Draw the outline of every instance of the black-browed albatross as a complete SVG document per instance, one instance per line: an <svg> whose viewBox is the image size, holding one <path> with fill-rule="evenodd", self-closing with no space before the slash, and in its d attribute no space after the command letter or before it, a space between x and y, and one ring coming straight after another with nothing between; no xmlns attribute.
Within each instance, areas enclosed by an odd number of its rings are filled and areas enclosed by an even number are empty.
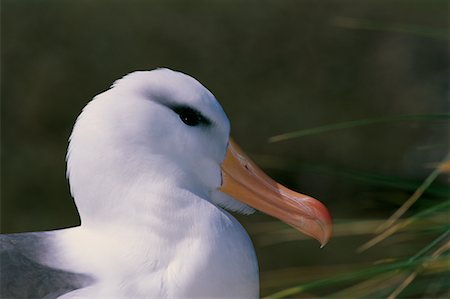
<svg viewBox="0 0 450 299"><path fill-rule="evenodd" d="M257 298L259 294L258 264L253 246L245 230L225 209L250 214L254 208L278 218L325 244L331 235L331 218L326 208L318 201L308 196L291 191L267 177L239 148L229 137L230 126L228 118L212 93L192 77L167 69L133 72L115 82L111 89L95 97L83 110L77 120L70 138L67 159L67 174L71 191L81 219L81 226L46 232L1 235L1 298L212 298Z"/></svg>

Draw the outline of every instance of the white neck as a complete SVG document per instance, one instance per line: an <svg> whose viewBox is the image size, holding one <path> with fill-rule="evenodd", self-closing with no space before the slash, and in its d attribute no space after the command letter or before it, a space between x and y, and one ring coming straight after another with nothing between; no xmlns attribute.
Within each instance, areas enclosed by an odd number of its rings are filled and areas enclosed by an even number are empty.
<svg viewBox="0 0 450 299"><path fill-rule="evenodd" d="M113 134L105 135L105 131L111 130L93 118L86 117L86 110L79 118L71 136L67 158L67 173L72 193L80 215L82 225L136 224L150 221L159 214L170 213L189 204L188 197L195 196L209 202L212 189L200 179L194 168L184 167L180 161L172 160L162 153L151 153L147 145L132 141L126 142ZM207 178L220 182L220 171L217 165L198 159L198 164L203 169L211 169L210 173L217 173L217 177Z"/></svg>

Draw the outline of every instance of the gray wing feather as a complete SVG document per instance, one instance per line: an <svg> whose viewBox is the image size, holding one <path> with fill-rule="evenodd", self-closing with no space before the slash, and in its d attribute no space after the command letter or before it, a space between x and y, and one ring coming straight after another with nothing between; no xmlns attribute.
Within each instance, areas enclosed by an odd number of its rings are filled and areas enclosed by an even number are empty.
<svg viewBox="0 0 450 299"><path fill-rule="evenodd" d="M52 232L26 233L19 234L0 235L0 298L56 298L63 294L92 284L94 280L89 276L84 274L68 272L63 270L52 268L42 264L39 260L39 256L48 252L51 248L52 241L55 237L58 231Z"/></svg>

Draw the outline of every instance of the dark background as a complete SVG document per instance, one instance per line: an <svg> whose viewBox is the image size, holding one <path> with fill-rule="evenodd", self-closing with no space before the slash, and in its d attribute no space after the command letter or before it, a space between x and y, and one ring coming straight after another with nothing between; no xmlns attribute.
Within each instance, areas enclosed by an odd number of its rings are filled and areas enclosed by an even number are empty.
<svg viewBox="0 0 450 299"><path fill-rule="evenodd" d="M427 0L255 1L64 1L1 0L1 231L6 233L54 229L78 224L78 217L70 196L65 175L65 151L73 123L83 107L92 97L108 88L113 81L132 71L167 67L190 74L210 89L222 104L230 119L234 138L270 175L290 187L320 199L329 207L335 219L380 219L388 217L411 195L410 191L362 183L336 173L352 171L373 175L386 175L420 183L443 158L448 150L448 121L409 121L385 123L330 132L277 143L269 143L268 138L277 134L345 121L399 115L432 114L448 113L448 1ZM384 254L375 250L364 256L354 254L354 248L363 242L357 238L335 238L325 249L319 250L315 241L287 242L272 246L261 245L252 233L260 262L263 294L278 288L270 284L271 273L304 266L333 264L339 266L358 261L371 261ZM238 219L252 232L261 224L273 222L269 217L258 214ZM448 179L440 176L436 185L448 188ZM407 249L399 246L390 250L394 257Z"/></svg>

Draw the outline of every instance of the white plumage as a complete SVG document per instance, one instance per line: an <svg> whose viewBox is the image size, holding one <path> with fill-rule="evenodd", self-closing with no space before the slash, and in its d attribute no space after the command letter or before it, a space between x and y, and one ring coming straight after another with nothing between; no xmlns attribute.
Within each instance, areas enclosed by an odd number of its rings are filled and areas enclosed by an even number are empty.
<svg viewBox="0 0 450 299"><path fill-rule="evenodd" d="M249 214L255 208L275 216L325 244L331 234L331 220L325 207L312 198L289 190L266 177L238 148L229 138L230 125L226 115L212 94L196 80L184 74L166 69L158 69L153 71L134 72L117 81L111 89L95 97L83 110L76 122L71 136L67 157L67 173L72 194L81 217L81 226L56 231L2 236L2 263L11 279L2 290L2 297L111 298L257 298L259 294L258 266L253 246L245 230L224 208ZM38 291L16 287L18 277L24 277L24 284L31 284L30 275L38 281ZM26 263L30 264L25 276L23 267Z"/></svg>
<svg viewBox="0 0 450 299"><path fill-rule="evenodd" d="M220 165L225 156L230 126L226 115L212 94L196 80L183 74L166 69L160 69L150 72L135 72L116 82L111 89L96 97L85 108L77 121L72 134L68 154L68 176L72 193L81 217L81 227L67 231L63 240L67 261L74 261L67 270L84 273L88 267L98 282L89 288L75 292L84 296L147 297L177 297L222 296L250 298L258 297L258 267L253 247L245 230L230 214L214 205L214 198L236 209L245 209L244 205L229 198L218 190L221 184ZM210 127L188 126L181 121L179 115L169 108L175 106L193 107L212 122Z"/></svg>

